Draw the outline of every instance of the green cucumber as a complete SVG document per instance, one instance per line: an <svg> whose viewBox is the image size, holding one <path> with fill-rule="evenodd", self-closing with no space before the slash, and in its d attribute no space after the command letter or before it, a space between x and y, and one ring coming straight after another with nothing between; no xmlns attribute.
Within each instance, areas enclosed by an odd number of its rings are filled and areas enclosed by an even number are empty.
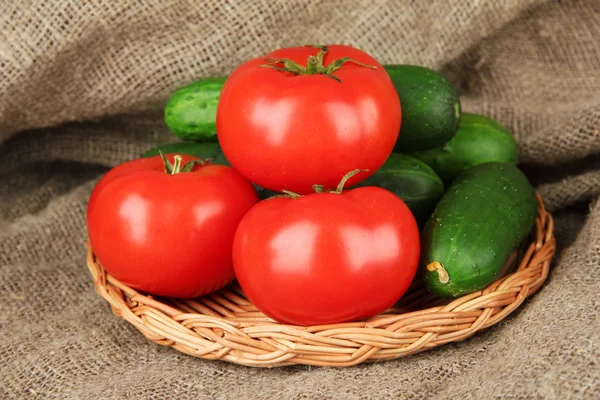
<svg viewBox="0 0 600 400"><path fill-rule="evenodd" d="M149 150L142 154L142 157L151 157L157 155L161 152L165 154L169 153L174 154L182 154L194 156L201 159L212 159L212 163L221 165L232 166L225 157L218 143L214 142L196 143L178 142L176 143L169 143Z"/></svg>
<svg viewBox="0 0 600 400"><path fill-rule="evenodd" d="M444 182L449 183L464 171L476 165L487 162L506 162L517 163L518 152L517 145L510 131L496 121L483 115L468 113L463 113L458 130L453 138L442 146L408 154L426 163L434 169Z"/></svg>
<svg viewBox="0 0 600 400"><path fill-rule="evenodd" d="M415 217L420 226L427 220L435 208L438 201L444 192L444 185L441 180L429 166L422 162L414 158L400 154L392 153L386 161L384 165L371 176L357 185L355 187L366 186L376 186L384 188L394 193L404 201Z"/></svg>
<svg viewBox="0 0 600 400"><path fill-rule="evenodd" d="M503 163L493 162L478 165L462 173L446 191L432 215L426 223L422 234L421 245L422 252L420 269L426 286L432 293L442 297L456 297L468 294L484 288L497 279L508 257L520 244L532 229L537 213L536 193L526 177L513 163Z"/></svg>
<svg viewBox="0 0 600 400"><path fill-rule="evenodd" d="M213 164L225 165L231 167L231 165L224 155L218 143L212 142L196 143L178 142L163 145L156 147L145 152L140 156L144 158L159 155L161 152L165 154L182 154L194 156L204 160L207 159L211 159ZM265 199L280 194L252 183L261 199Z"/></svg>
<svg viewBox="0 0 600 400"><path fill-rule="evenodd" d="M226 78L220 77L215 78L208 78L194 82L175 91L170 98L167 103L164 110L164 119L167 126L171 132L184 141L199 141L216 140L216 111L221 90L225 82Z"/></svg>
<svg viewBox="0 0 600 400"><path fill-rule="evenodd" d="M460 99L456 88L445 76L438 72L424 67L411 65L383 65L391 79L399 96L402 110L402 118L400 132L394 151L407 153L439 146L449 141L455 134L458 128L461 115Z"/></svg>

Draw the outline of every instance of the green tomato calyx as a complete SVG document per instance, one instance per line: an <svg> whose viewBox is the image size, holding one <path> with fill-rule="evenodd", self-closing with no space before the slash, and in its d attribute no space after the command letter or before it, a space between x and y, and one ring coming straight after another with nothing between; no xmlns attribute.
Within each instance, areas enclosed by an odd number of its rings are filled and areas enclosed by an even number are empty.
<svg viewBox="0 0 600 400"><path fill-rule="evenodd" d="M339 78L333 75L334 72L341 68L344 63L351 62L360 66L373 69L377 68L376 66L366 65L348 57L343 57L335 60L326 66L323 63L324 56L328 51L328 47L323 45L306 45L309 47L318 48L320 52L315 56L312 55L308 57L306 67L303 67L297 63L287 58L273 59L269 58L265 59L265 64L259 65L262 67L271 68L279 71L292 73L295 75L324 75L338 82L342 82Z"/></svg>
<svg viewBox="0 0 600 400"><path fill-rule="evenodd" d="M355 169L345 174L340 181L335 190L325 190L325 186L321 184L314 184L313 189L316 194L323 193L338 194L342 194L344 187L349 179L361 172L369 172L369 169ZM290 191L286 190L282 190L280 195L273 196L270 198L274 198L283 197L288 198L295 199L303 197L303 195Z"/></svg>
<svg viewBox="0 0 600 400"><path fill-rule="evenodd" d="M196 165L204 165L206 162L200 159L190 161L182 166L181 163L183 158L179 155L175 155L173 163L170 162L162 151L159 151L160 156L161 156L166 173L170 175L174 175L185 172L191 172Z"/></svg>

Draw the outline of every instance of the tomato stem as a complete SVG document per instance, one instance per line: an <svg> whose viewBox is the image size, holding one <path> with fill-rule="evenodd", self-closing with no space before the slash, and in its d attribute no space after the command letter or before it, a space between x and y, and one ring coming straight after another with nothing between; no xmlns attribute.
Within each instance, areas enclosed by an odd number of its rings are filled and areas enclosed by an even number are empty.
<svg viewBox="0 0 600 400"><path fill-rule="evenodd" d="M368 172L368 169L356 169L349 172L343 176L336 189L337 190L329 190L325 191L325 186L321 184L314 184L313 189L315 193L324 193L341 194L347 181L357 174L361 172ZM272 197L289 197L295 199L302 197L302 195L286 190L281 190L282 195L274 196Z"/></svg>
<svg viewBox="0 0 600 400"><path fill-rule="evenodd" d="M177 174L180 172L182 157L179 155L175 155L174 158L174 162L172 174Z"/></svg>
<svg viewBox="0 0 600 400"><path fill-rule="evenodd" d="M159 152L162 159L166 174L173 175L178 174L184 172L191 172L196 165L204 165L205 163L202 159L192 160L185 164L186 165L181 166L182 158L180 155L174 155L174 164L171 163L167 158L165 154L160 151Z"/></svg>
<svg viewBox="0 0 600 400"><path fill-rule="evenodd" d="M356 169L349 172L343 176L338 185L335 191L331 191L331 193L341 194L343 190L345 185L349 179L361 172L367 172L370 170L366 169Z"/></svg>
<svg viewBox="0 0 600 400"><path fill-rule="evenodd" d="M290 197L294 199L302 197L301 195L294 192L293 192L286 190L281 190L281 192Z"/></svg>
<svg viewBox="0 0 600 400"><path fill-rule="evenodd" d="M316 56L312 55L308 57L306 67L303 67L297 63L287 58L275 59L268 58L264 60L265 64L259 65L262 67L271 68L283 72L289 72L295 75L310 75L317 74L326 76L338 82L342 82L340 79L333 75L334 72L341 68L344 63L351 62L360 66L373 69L377 69L377 67L375 66L364 64L348 57L343 57L335 60L326 66L323 64L324 56L328 51L328 47L323 45L308 45L306 46L320 49Z"/></svg>

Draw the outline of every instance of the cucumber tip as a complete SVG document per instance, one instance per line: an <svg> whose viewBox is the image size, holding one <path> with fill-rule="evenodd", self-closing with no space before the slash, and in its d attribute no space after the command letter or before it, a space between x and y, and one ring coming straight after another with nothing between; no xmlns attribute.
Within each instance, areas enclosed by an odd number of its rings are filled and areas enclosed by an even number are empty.
<svg viewBox="0 0 600 400"><path fill-rule="evenodd" d="M432 272L434 271L438 273L438 278L440 282L440 283L445 284L449 282L449 276L447 272L441 263L437 261L435 261L431 263L426 266L428 271Z"/></svg>

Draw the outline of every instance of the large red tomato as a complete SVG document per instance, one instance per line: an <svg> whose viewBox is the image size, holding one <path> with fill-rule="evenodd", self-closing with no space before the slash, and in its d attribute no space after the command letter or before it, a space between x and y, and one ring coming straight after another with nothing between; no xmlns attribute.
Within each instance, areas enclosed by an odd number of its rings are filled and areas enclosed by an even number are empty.
<svg viewBox="0 0 600 400"><path fill-rule="evenodd" d="M280 322L301 325L327 324L368 318L392 306L406 291L415 275L419 258L419 232L414 217L403 201L387 190L375 187L364 187L339 193L310 194L299 198L273 198L260 202L249 211L240 224L234 240L233 259L236 276L245 294L263 313Z"/></svg>
<svg viewBox="0 0 600 400"><path fill-rule="evenodd" d="M231 255L233 238L238 224L247 211L258 201L256 192L250 183L232 168L220 165L196 165L191 172L166 173L160 156L130 161L114 168L99 181L91 195L87 211L87 224L90 243L97 258L108 272L126 285L151 294L173 297L189 298L215 291L234 279ZM186 161L192 157L181 157Z"/></svg>
<svg viewBox="0 0 600 400"><path fill-rule="evenodd" d="M356 169L368 169L371 173L354 176L348 184L353 185L365 179L382 165L390 154L398 137L401 120L400 100L388 74L374 58L359 49L341 45L331 45L322 49L308 46L282 49L244 63L229 76L221 93L217 110L217 128L218 138L225 156L238 171L252 182L275 191L288 190L302 194L310 193L314 183L323 184L326 188L334 188L346 172Z"/></svg>

